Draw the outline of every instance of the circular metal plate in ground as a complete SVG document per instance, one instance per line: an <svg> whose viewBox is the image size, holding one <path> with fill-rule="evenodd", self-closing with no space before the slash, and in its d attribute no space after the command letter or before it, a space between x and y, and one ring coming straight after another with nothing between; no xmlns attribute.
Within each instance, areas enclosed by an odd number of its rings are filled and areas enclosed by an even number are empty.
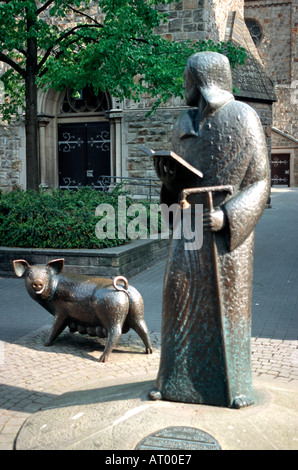
<svg viewBox="0 0 298 470"><path fill-rule="evenodd" d="M216 439L209 434L201 430L195 428L174 426L159 430L149 435L138 444L135 450L222 450Z"/></svg>

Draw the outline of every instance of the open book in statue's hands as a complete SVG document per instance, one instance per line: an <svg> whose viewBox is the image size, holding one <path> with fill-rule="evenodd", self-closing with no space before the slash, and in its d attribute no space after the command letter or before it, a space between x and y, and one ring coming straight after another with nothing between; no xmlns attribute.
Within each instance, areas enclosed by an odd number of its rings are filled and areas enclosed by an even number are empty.
<svg viewBox="0 0 298 470"><path fill-rule="evenodd" d="M171 158L173 159L187 169L201 178L203 178L203 173L188 163L181 157L174 152L169 150L154 151L151 149L140 144L139 148L148 155L154 157L158 157Z"/></svg>

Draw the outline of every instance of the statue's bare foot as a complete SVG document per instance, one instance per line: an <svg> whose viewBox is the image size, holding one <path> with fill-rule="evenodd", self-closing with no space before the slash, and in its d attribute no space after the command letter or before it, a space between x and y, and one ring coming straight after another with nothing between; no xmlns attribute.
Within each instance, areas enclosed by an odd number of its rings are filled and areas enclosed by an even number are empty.
<svg viewBox="0 0 298 470"><path fill-rule="evenodd" d="M162 400L162 396L160 391L156 389L153 389L149 394L149 398L152 400L156 401L158 400Z"/></svg>
<svg viewBox="0 0 298 470"><path fill-rule="evenodd" d="M238 409L250 406L254 403L253 399L243 396L239 396L234 399L232 406L232 408L234 408Z"/></svg>

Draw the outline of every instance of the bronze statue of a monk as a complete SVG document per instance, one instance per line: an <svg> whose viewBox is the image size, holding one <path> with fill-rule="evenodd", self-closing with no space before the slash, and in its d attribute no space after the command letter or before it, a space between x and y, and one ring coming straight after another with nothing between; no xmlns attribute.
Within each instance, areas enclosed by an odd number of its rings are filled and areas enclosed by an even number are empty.
<svg viewBox="0 0 298 470"><path fill-rule="evenodd" d="M253 404L253 393L251 371L251 304L253 261L254 229L265 208L269 193L268 157L263 129L256 112L246 104L235 100L232 94L232 82L229 61L225 56L214 52L201 52L190 57L184 73L186 102L191 108L180 115L174 128L172 143L174 152L187 162L187 167L170 158L154 157L156 172L162 182L161 202L167 204L180 203L182 191L193 187L187 199L193 209L196 204L204 204L203 229L203 246L199 249L185 250L185 238L171 240L164 282L163 298L161 356L159 370L155 385L156 389L150 393L151 398L182 402L215 405L239 408ZM212 207L208 206L207 190L211 187L216 187L212 193ZM203 173L203 178L191 170L191 166ZM227 184L230 190L217 188Z"/></svg>

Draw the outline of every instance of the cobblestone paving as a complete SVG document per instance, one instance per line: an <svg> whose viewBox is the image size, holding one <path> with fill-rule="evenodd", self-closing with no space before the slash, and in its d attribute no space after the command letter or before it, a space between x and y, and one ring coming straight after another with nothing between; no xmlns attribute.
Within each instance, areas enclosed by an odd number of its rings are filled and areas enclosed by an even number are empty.
<svg viewBox="0 0 298 470"><path fill-rule="evenodd" d="M97 361L103 350L104 342L77 334L63 333L56 341L52 347L45 347L44 343L49 334L49 327L33 333L14 343L1 342L0 371L0 450L7 450L12 449L14 439L20 427L29 415L37 411L56 397L64 393L78 389L99 387L101 379L123 377L131 377L135 375L145 375L157 370L159 362L159 352L160 334L151 333L150 337L155 351L149 355L144 354L144 347L140 339L133 332L123 335L116 348L111 354L107 363L101 363Z"/></svg>
<svg viewBox="0 0 298 470"><path fill-rule="evenodd" d="M26 336L14 343L1 342L0 367L0 450L13 450L13 442L19 429L28 416L47 404L56 397L64 393L79 389L97 388L107 377L114 378L122 378L157 373L160 355L160 333L150 333L154 351L153 355L146 355L141 340L133 333L124 334L106 364L96 362L103 349L104 341L66 332L61 335L52 347L47 347L43 345L48 336L50 327L45 327ZM287 341L259 338L252 338L252 361L253 375L269 375L279 381L297 383L298 389L298 341Z"/></svg>
<svg viewBox="0 0 298 470"><path fill-rule="evenodd" d="M15 436L25 419L61 394L83 388L88 389L98 388L107 378L120 378L149 375L154 377L158 369L160 354L160 341L162 282L164 261L134 277L132 284L142 293L145 302L146 322L151 333L151 339L155 352L151 355L144 354L144 347L138 336L131 332L122 336L107 363L97 363L105 343L76 334L62 333L51 348L44 347L44 343L48 336L52 319L47 313L39 313L38 304L31 305L25 294L22 280L1 279L1 302L2 314L0 328L6 340L0 342L0 449L12 449ZM274 189L272 193L273 209L265 212L257 228L256 237L252 315L252 368L254 377L260 376L269 377L281 384L289 382L298 387L298 300L297 291L298 271L297 248L298 219L297 214L298 188L293 189ZM36 319L40 314L42 323L35 325ZM25 331L31 333L25 336Z"/></svg>

